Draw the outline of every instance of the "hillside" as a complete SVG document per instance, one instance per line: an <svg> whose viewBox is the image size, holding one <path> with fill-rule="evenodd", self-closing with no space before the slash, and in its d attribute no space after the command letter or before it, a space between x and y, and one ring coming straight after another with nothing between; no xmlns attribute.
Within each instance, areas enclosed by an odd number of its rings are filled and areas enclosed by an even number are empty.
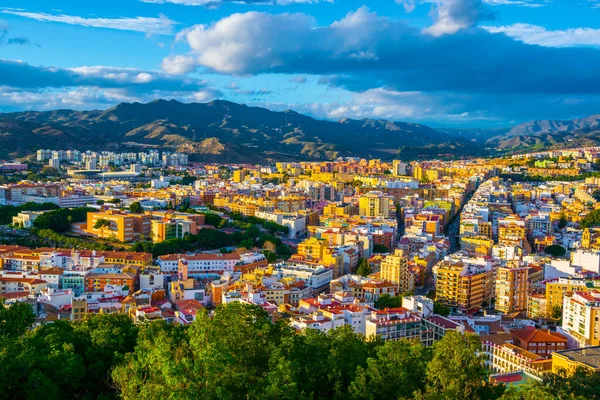
<svg viewBox="0 0 600 400"><path fill-rule="evenodd" d="M29 155L39 148L61 149L70 148L104 150L116 149L141 149L151 146L192 153L194 159L205 161L238 162L266 162L283 159L291 160L321 160L344 156L353 156L390 159L402 148L402 154L408 156L412 154L465 153L473 150L467 140L459 140L447 134L419 124L366 119L362 120L344 119L338 122L319 120L291 111L280 112L223 101L184 104L176 101L157 100L146 104L134 103L123 103L107 110L82 111L62 110L39 112L32 111L0 114L0 157Z"/></svg>
<svg viewBox="0 0 600 400"><path fill-rule="evenodd" d="M537 120L528 122L512 127L507 133L493 136L487 140L485 145L493 148L500 152L513 151L537 151L547 149L571 147L596 146L600 146L600 115L595 115L587 117L568 120Z"/></svg>
<svg viewBox="0 0 600 400"><path fill-rule="evenodd" d="M32 111L0 114L0 158L26 156L41 148L58 149L126 150L137 151L152 147L190 153L192 160L211 162L245 162L262 163L280 160L327 160L342 156L389 159L396 157L405 159L474 156L498 153L521 152L554 148L600 145L600 115L564 121L552 120L536 120L505 129L445 128L433 129L425 125L372 119L331 121L319 120L292 111L276 112L267 109L218 100L207 103L181 103L177 101L157 100L149 103L123 103L109 109L86 111L60 110L40 112Z"/></svg>

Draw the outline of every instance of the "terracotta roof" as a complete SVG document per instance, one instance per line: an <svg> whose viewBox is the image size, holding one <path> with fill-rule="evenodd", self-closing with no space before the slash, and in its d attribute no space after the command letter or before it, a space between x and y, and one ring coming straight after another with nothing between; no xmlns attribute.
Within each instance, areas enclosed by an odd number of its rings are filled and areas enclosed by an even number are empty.
<svg viewBox="0 0 600 400"><path fill-rule="evenodd" d="M533 328L527 328L523 329L516 329L510 330L510 334L528 343L536 343L557 342L566 343L567 339L563 336L561 334L549 331L545 331Z"/></svg>

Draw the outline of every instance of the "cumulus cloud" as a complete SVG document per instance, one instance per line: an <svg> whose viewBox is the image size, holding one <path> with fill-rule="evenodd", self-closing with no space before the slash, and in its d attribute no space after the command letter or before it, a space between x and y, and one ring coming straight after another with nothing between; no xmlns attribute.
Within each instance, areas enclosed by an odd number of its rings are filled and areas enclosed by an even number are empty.
<svg viewBox="0 0 600 400"><path fill-rule="evenodd" d="M197 68L196 62L194 58L190 56L182 55L175 55L164 58L161 64L162 70L168 74L179 75L185 74L191 72Z"/></svg>
<svg viewBox="0 0 600 400"><path fill-rule="evenodd" d="M39 13L11 10L13 9L3 9L3 13L46 22L56 22L82 26L140 32L148 34L154 34L165 35L172 34L174 27L177 23L161 13L158 18L146 17L141 17L129 18L125 17L117 18L88 18L61 14L57 15L45 13Z"/></svg>
<svg viewBox="0 0 600 400"><path fill-rule="evenodd" d="M575 28L563 30L548 30L544 27L530 24L519 23L515 24L502 26L482 26L482 28L491 33L501 33L525 43L550 47L594 46L600 46L600 29L586 28Z"/></svg>
<svg viewBox="0 0 600 400"><path fill-rule="evenodd" d="M197 66L224 74L245 75L268 73L310 74L327 76L328 84L356 91L384 87L401 92L410 91L438 91L500 93L600 93L600 76L597 72L600 61L600 51L588 48L549 48L529 45L503 35L494 34L475 27L451 35L433 36L403 22L380 16L362 7L328 26L318 26L312 18L304 14L273 14L254 12L230 15L211 25L198 25L186 31L182 38L189 45Z"/></svg>
<svg viewBox="0 0 600 400"><path fill-rule="evenodd" d="M396 3L403 5L406 12L412 12L415 8L417 4L430 4L431 8L430 15L434 23L423 31L434 36L440 36L448 34L453 34L463 29L469 28L476 25L478 21L491 18L492 14L486 9L483 0L396 0Z"/></svg>

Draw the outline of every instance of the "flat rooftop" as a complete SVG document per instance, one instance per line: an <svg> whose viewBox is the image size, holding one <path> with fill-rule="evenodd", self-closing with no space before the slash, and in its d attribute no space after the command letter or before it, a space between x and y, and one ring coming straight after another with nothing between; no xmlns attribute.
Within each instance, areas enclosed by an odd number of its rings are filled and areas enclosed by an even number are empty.
<svg viewBox="0 0 600 400"><path fill-rule="evenodd" d="M584 364L596 369L600 369L600 346L595 346L591 347L581 348L577 349L565 350L557 352L556 353L569 359L570 360Z"/></svg>

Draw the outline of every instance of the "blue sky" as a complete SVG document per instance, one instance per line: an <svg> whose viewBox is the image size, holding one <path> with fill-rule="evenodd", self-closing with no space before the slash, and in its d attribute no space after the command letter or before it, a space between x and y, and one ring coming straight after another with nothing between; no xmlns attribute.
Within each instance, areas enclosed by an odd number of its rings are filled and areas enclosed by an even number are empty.
<svg viewBox="0 0 600 400"><path fill-rule="evenodd" d="M564 119L600 113L600 0L245 0L121 0L53 1L4 0L0 9L0 111L107 108L125 100L145 102L158 98L172 98L187 102L219 98L278 110L291 109L321 118L378 118L416 122L437 126L488 127L505 126L533 119Z"/></svg>

